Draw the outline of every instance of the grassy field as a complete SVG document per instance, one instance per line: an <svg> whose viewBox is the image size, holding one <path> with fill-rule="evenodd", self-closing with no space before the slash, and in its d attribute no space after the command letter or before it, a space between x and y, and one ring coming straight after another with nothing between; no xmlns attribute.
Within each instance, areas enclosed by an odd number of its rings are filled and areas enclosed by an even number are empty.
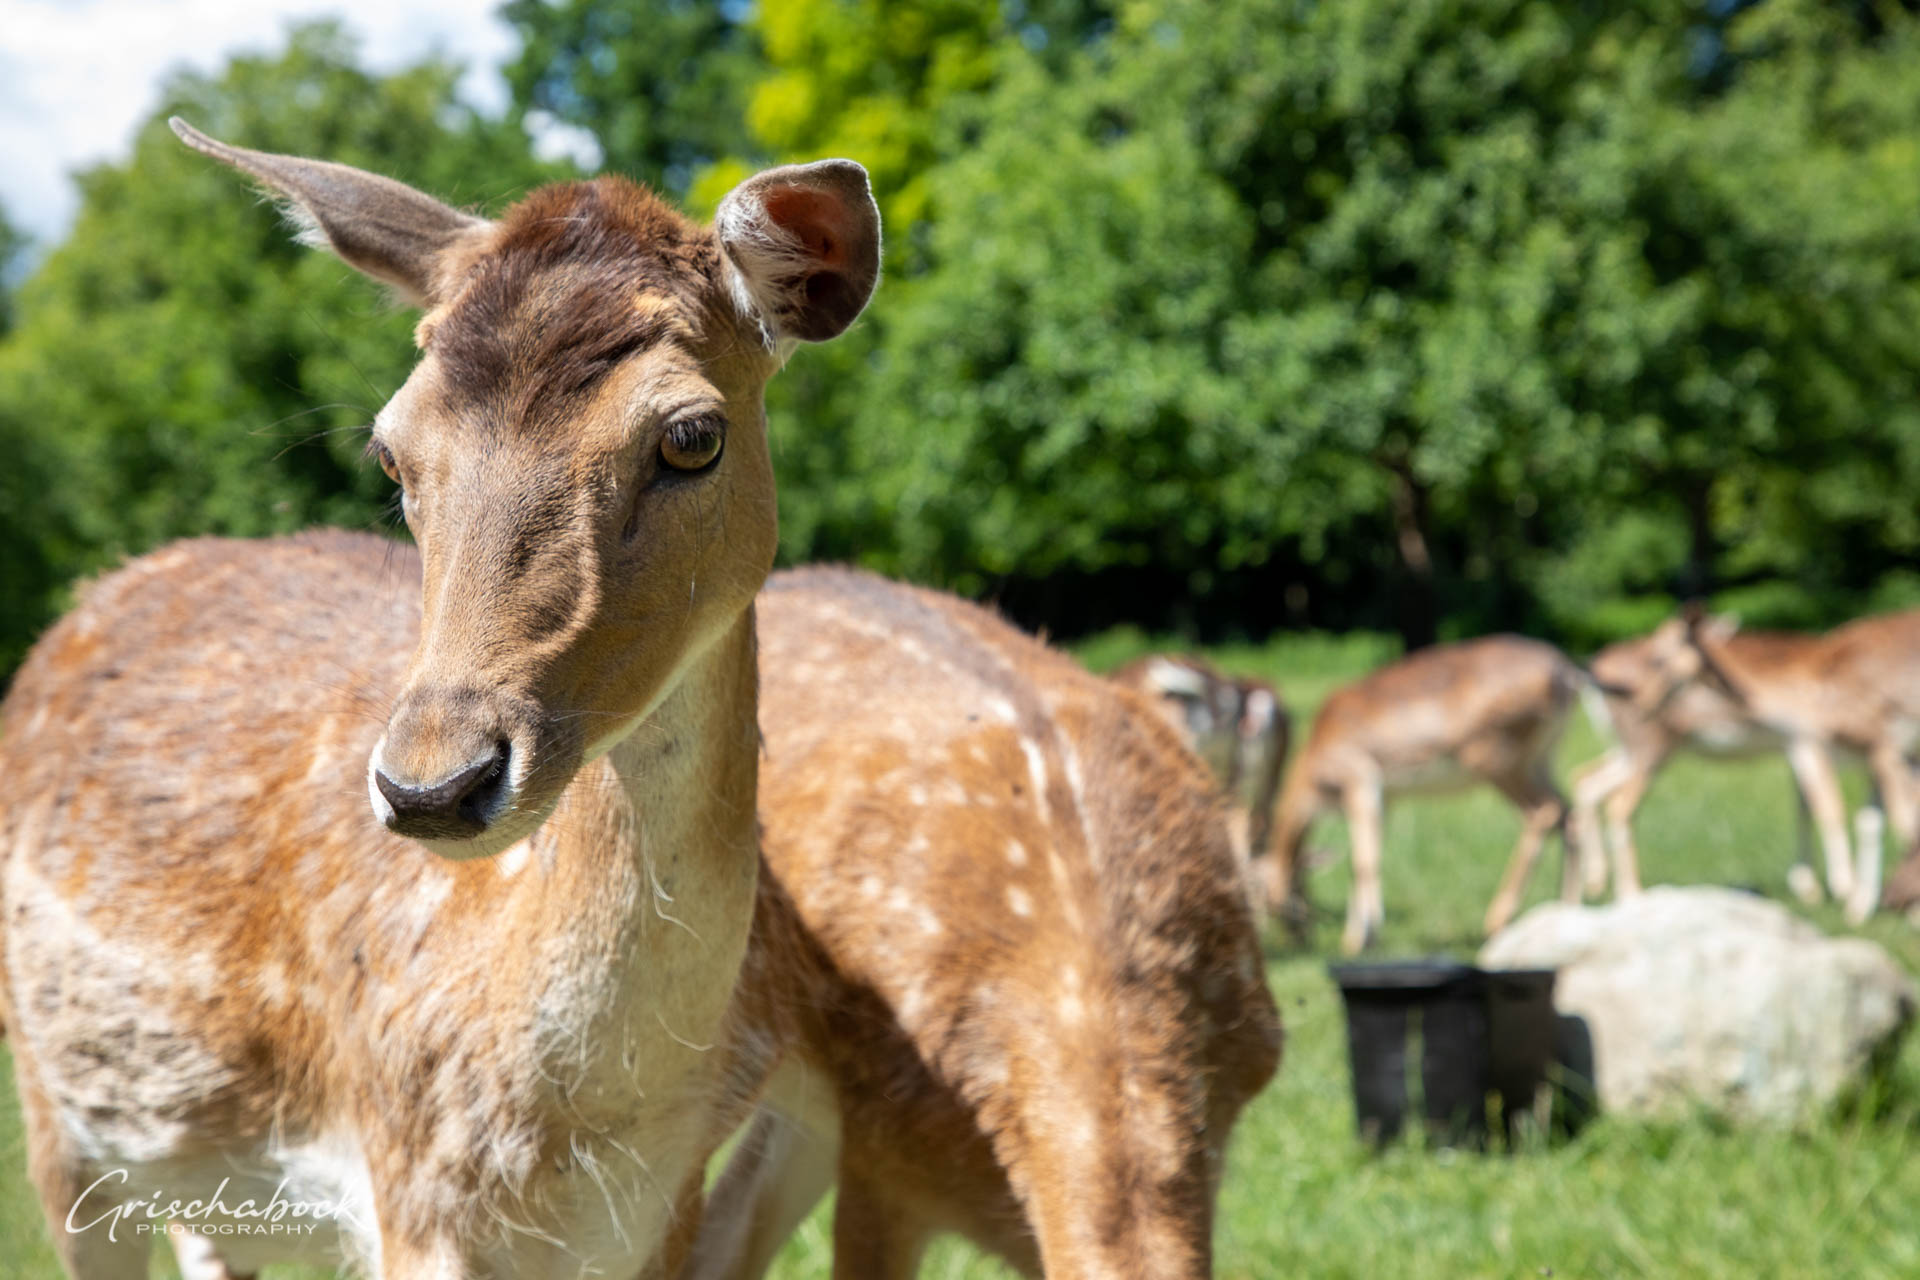
<svg viewBox="0 0 1920 1280"><path fill-rule="evenodd" d="M1340 1003L1324 969L1336 946L1337 922L1326 921L1308 954L1273 947L1269 975L1288 1027L1287 1056L1275 1084L1248 1110L1237 1131L1218 1224L1218 1273L1227 1277L1751 1277L1920 1275L1920 1045L1909 1040L1881 1097L1791 1130L1734 1130L1707 1120L1652 1125L1602 1119L1565 1144L1508 1154L1467 1154L1405 1146L1372 1156L1354 1140ZM1795 838L1794 806L1784 762L1725 765L1683 759L1657 782L1639 817L1643 872L1649 883L1743 883L1781 899ZM1479 920L1519 826L1515 815L1489 793L1409 801L1388 810L1384 877L1388 919L1381 953L1473 955ZM1281 685L1303 726L1326 691L1391 653L1381 641L1304 639L1265 649L1220 649L1212 655L1229 670L1263 675ZM9 1079L0 1120L0 1277L58 1276L28 1184ZM775 1275L794 1280L830 1274L826 1209L788 1246ZM921 1274L940 1280L1005 1276L1003 1269L948 1241L934 1250ZM1920 935L1898 920L1874 919L1862 932L1890 948L1909 968L1920 968ZM1088 662L1104 668L1146 648L1145 637L1118 633L1083 647ZM1324 905L1344 904L1347 874L1343 859L1316 872L1310 891ZM1578 718L1561 755L1566 769L1598 752L1600 739ZM1557 866L1543 858L1529 900L1545 900L1557 883ZM1835 908L1811 913L1824 929L1842 929ZM1336 847L1344 834L1331 822L1316 838Z"/></svg>

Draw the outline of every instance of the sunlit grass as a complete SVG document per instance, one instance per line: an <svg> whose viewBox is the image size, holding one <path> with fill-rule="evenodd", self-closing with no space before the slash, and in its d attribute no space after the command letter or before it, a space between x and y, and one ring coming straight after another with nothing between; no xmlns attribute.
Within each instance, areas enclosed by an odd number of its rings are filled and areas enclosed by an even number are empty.
<svg viewBox="0 0 1920 1280"><path fill-rule="evenodd" d="M1920 1240L1911 1209L1920 1197L1920 1048L1905 1046L1881 1100L1792 1130L1746 1130L1707 1121L1649 1124L1601 1119L1571 1142L1513 1155L1476 1155L1405 1147L1371 1156L1354 1140L1340 1002L1324 971L1336 943L1337 921L1324 920L1307 955L1274 949L1269 975L1288 1028L1287 1056L1277 1081L1242 1117L1221 1202L1216 1269L1224 1277L1532 1277L1536 1276L1757 1277L1791 1276L1902 1277L1920 1274ZM1734 765L1682 759L1657 782L1639 816L1643 871L1649 883L1746 883L1780 899L1797 836L1786 765L1773 760ZM1389 807L1384 875L1387 915L1382 953L1473 955L1479 921L1518 830L1518 818L1491 792L1411 801ZM1276 680L1304 723L1328 689L1389 651L1372 639L1350 646L1316 640L1312 651L1284 645L1219 651L1221 665ZM0 1118L0 1276L58 1276L25 1172L22 1143L10 1100ZM826 1206L791 1241L774 1272L785 1280L825 1278L831 1270ZM982 1280L1007 1274L960 1244L946 1241L930 1254L921 1274L931 1280ZM1889 947L1910 969L1920 965L1920 936L1897 920L1877 918L1860 931ZM1344 858L1315 872L1310 891L1327 908L1343 905L1348 884ZM1577 716L1561 758L1565 770L1599 751L1599 738ZM1110 639L1089 658L1109 666L1148 645L1139 635ZM1559 872L1550 855L1536 871L1530 902L1551 897ZM1335 821L1318 830L1315 842L1342 849L1344 834ZM1824 929L1842 929L1836 908L1810 913Z"/></svg>

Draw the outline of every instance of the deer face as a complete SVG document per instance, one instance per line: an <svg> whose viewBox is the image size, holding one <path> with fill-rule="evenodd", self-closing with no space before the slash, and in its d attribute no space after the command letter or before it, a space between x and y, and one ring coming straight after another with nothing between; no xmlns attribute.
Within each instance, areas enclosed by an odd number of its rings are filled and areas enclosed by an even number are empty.
<svg viewBox="0 0 1920 1280"><path fill-rule="evenodd" d="M775 499L761 397L785 345L837 335L861 310L878 275L879 223L862 169L843 160L772 170L746 182L723 202L716 231L695 225L640 188L613 178L541 189L494 224L472 218L392 181L331 164L232 149L176 124L187 142L245 170L287 195L341 257L425 304L419 366L377 418L369 450L402 489L402 511L423 555L422 634L382 738L368 761L369 800L381 822L451 858L491 855L530 833L551 810L580 765L636 728L710 646L740 621L771 567L776 543Z"/></svg>
<svg viewBox="0 0 1920 1280"><path fill-rule="evenodd" d="M1724 673L1713 652L1737 631L1739 620L1726 616L1709 616L1691 606L1681 614L1666 620L1648 636L1610 647L1597 657L1591 668L1602 684L1624 689L1632 712L1641 717L1657 716L1673 698L1691 686L1703 685L1737 702L1745 701Z"/></svg>

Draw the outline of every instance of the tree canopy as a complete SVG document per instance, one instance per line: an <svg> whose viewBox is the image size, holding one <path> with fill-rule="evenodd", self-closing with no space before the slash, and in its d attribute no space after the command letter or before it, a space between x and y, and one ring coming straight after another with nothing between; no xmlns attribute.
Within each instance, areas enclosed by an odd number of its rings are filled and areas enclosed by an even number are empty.
<svg viewBox="0 0 1920 1280"><path fill-rule="evenodd" d="M1904 8L1816 3L1559 5L1539 0L1364 0L1284 7L1267 0L807 0L774 6L663 0L512 0L503 11L523 37L503 121L461 107L447 65L369 75L337 27L303 27L283 53L172 82L129 161L84 174L80 220L11 298L15 323L0 343L0 600L0 666L10 665L77 576L187 531L246 533L382 519L387 486L359 460L358 430L405 374L409 321L334 261L299 249L160 126L170 111L248 145L328 156L390 173L459 202L490 206L559 171L535 160L525 124L537 112L593 132L608 163L703 208L753 166L839 153L869 165L888 225L887 279L867 317L839 344L798 354L770 393L786 560L847 559L1000 601L1022 621L1069 634L1115 621L1256 634L1284 625L1392 627L1411 640L1519 626L1583 647L1649 624L1682 596L1704 594L1758 622L1809 626L1920 596L1920 135L1920 24Z"/></svg>
<svg viewBox="0 0 1920 1280"><path fill-rule="evenodd" d="M338 261L295 244L287 229L251 206L236 175L182 148L163 122L178 113L217 136L257 148L320 155L391 174L462 203L490 205L560 172L535 161L521 129L474 115L453 98L457 68L432 62L382 78L358 68L352 41L335 25L299 28L281 55L235 59L217 79L188 75L172 80L125 164L102 165L80 175L81 209L74 227L18 291L18 324L0 343L0 444L9 455L0 528L0 669L10 669L27 642L64 602L69 582L170 538L193 533L264 534L324 523L385 524L390 485L361 455L365 427L411 366L411 318Z"/></svg>

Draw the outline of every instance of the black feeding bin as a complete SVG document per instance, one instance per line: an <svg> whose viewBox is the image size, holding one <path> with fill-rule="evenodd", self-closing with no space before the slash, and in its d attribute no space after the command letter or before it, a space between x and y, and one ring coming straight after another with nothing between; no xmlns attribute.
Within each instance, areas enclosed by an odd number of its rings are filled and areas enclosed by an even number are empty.
<svg viewBox="0 0 1920 1280"><path fill-rule="evenodd" d="M1503 1126L1510 1137L1518 1116L1532 1113L1554 1055L1553 970L1484 970L1447 960L1331 965L1344 1000L1358 1126L1363 1139L1383 1145L1400 1134L1409 1105L1409 1044L1417 1045L1420 1104L1431 1138L1445 1145L1481 1145L1488 1132L1487 1102L1490 1094L1500 1097Z"/></svg>

